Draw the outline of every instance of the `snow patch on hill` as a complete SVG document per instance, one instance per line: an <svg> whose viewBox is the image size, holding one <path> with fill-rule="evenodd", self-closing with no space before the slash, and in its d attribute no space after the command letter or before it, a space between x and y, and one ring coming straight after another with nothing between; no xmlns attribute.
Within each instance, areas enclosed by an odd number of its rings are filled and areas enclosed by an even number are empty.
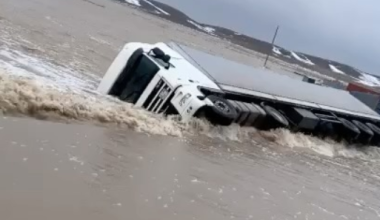
<svg viewBox="0 0 380 220"><path fill-rule="evenodd" d="M152 6L155 10L153 11L157 14L163 14L169 16L170 14L164 10L157 6L151 2L147 0L124 0L126 3L136 6L140 7L141 5L141 1L143 1L148 4Z"/></svg>
<svg viewBox="0 0 380 220"><path fill-rule="evenodd" d="M329 68L334 72L336 73L345 75L345 73L337 68L337 67L331 64L329 64Z"/></svg>
<svg viewBox="0 0 380 220"><path fill-rule="evenodd" d="M300 54L295 53L294 51L290 51L291 55L297 60L306 64L312 65L316 65L312 62L306 57Z"/></svg>
<svg viewBox="0 0 380 220"><path fill-rule="evenodd" d="M136 6L141 6L140 1L138 0L125 0L125 2Z"/></svg>
<svg viewBox="0 0 380 220"><path fill-rule="evenodd" d="M280 49L274 46L272 49L273 53L277 54L278 55L282 55L281 51L280 50Z"/></svg>
<svg viewBox="0 0 380 220"><path fill-rule="evenodd" d="M145 0L142 0L145 2L155 8L156 10L157 11L168 16L171 15L169 13L155 5L149 1Z"/></svg>
<svg viewBox="0 0 380 220"><path fill-rule="evenodd" d="M214 35L215 29L211 27L203 26L191 20L188 20L186 21L193 25L200 30L212 35Z"/></svg>

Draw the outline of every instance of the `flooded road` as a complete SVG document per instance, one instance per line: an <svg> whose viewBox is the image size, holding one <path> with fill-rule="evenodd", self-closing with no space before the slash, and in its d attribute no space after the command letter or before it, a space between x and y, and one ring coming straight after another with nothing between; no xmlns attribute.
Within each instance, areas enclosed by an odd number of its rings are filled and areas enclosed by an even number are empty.
<svg viewBox="0 0 380 220"><path fill-rule="evenodd" d="M319 219L378 219L380 210L378 184L373 178L348 167L333 165L329 159L306 153L300 154L288 150L232 143L223 144L219 141L210 139L200 141L190 137L182 139L159 136L153 136L122 129L115 129L82 124L65 124L16 118L5 118L0 121L1 126L0 137L2 144L0 151L0 212L3 219L176 219Z"/></svg>
<svg viewBox="0 0 380 220"><path fill-rule="evenodd" d="M230 219L281 220L294 219L317 220L335 220L339 219L366 220L380 219L379 187L380 175L380 150L374 147L362 148L281 130L266 132L257 131L253 128L229 127L216 127L198 119L185 124L176 119L154 115L113 98L96 93L96 88L103 74L121 46L127 41L139 40L149 42L176 40L221 54L232 59L246 62L261 63L260 59L232 49L230 43L214 39L110 1L93 0L89 1L73 0L60 1L56 0L13 1L1 0L0 5L0 126L0 219L81 219L85 220L124 219L148 220L152 219L211 220Z"/></svg>

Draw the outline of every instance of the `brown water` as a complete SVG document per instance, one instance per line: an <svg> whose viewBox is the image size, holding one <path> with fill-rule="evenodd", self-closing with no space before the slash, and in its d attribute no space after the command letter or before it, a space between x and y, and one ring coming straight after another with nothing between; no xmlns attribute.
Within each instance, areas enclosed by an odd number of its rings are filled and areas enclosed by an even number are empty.
<svg viewBox="0 0 380 220"><path fill-rule="evenodd" d="M357 161L339 158L331 159L317 155L281 149L275 147L219 141L214 139L174 138L162 136L153 136L122 129L98 127L90 125L65 124L16 118L5 118L0 121L1 126L0 135L2 146L0 150L0 173L2 178L0 188L0 212L3 219L164 219L337 219L379 219L378 186L376 178L370 174L375 165L365 161Z"/></svg>
<svg viewBox="0 0 380 220"><path fill-rule="evenodd" d="M345 144L292 133L286 130L263 132L237 126L216 127L198 119L184 124L177 119L154 115L112 98L98 94L95 90L102 74L112 59L116 50L126 39L140 39L148 41L163 40L175 37L190 44L219 51L237 60L253 60L222 47L223 44L164 22L108 1L91 0L105 7L96 7L87 1L69 0L64 4L57 0L12 1L4 0L0 2L0 111L8 117L0 117L0 215L1 219L165 219L271 219L285 220L290 219L380 219L379 190L380 151L374 147L360 149ZM128 27L126 31L120 30L120 23Z"/></svg>

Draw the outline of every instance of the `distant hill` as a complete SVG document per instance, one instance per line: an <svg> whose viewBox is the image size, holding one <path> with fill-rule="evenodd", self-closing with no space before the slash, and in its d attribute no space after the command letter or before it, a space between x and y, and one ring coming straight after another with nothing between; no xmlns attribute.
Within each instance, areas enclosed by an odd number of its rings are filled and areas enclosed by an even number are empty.
<svg viewBox="0 0 380 220"><path fill-rule="evenodd" d="M276 45L273 49L271 44L268 42L256 39L253 37L238 33L232 30L222 27L197 22L184 13L166 4L152 0L117 0L120 2L132 5L141 9L149 13L182 25L229 41L237 45L265 54L270 53L279 59L289 63L296 64L308 69L319 72L326 75L346 81L356 81L371 87L375 87L380 90L380 77L361 71L349 65L300 52L291 51Z"/></svg>

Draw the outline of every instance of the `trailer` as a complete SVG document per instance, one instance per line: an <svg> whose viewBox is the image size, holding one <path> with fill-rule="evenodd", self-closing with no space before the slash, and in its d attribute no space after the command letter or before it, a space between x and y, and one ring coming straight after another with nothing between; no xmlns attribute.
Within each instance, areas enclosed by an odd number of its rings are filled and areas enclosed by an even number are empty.
<svg viewBox="0 0 380 220"><path fill-rule="evenodd" d="M281 127L303 132L334 137L364 144L376 144L380 138L380 116L370 108L345 91L308 83L283 75L271 72L263 68L255 68L179 44L175 42L150 44L138 42L126 43L108 69L98 87L98 92L116 97L152 112L160 114L179 114L183 120L188 120L194 117L204 117L212 123L226 126L235 123L245 126L253 126L259 129L267 130Z"/></svg>

